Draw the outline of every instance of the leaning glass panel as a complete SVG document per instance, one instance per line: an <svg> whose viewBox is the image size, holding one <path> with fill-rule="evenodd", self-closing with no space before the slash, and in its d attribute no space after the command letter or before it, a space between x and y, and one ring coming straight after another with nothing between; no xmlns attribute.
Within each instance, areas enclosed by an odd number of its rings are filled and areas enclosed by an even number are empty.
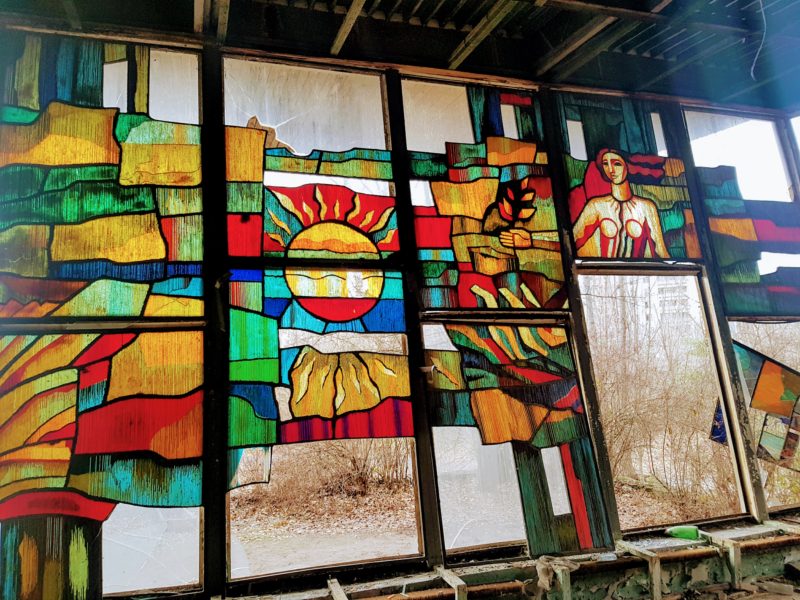
<svg viewBox="0 0 800 600"><path fill-rule="evenodd" d="M600 408L601 421L607 444L622 529L649 527L740 513L742 509L732 453L728 447L715 443L710 434L710 425L721 400L719 381L696 277L690 276L579 275L579 281Z"/></svg>
<svg viewBox="0 0 800 600"><path fill-rule="evenodd" d="M800 347L796 342L800 333L800 322L783 323L731 322L730 327L743 384L749 399L749 417L755 453L759 461L762 482L768 505L772 508L800 505L800 451L797 446L800 435ZM728 441L726 435L722 442Z"/></svg>

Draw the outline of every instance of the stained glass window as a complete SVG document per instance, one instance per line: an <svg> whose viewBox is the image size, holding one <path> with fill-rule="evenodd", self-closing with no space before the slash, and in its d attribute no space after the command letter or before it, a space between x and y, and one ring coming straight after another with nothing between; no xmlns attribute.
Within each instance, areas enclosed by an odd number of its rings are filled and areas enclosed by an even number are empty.
<svg viewBox="0 0 800 600"><path fill-rule="evenodd" d="M676 157L662 156L664 142L660 116L627 98L602 98L562 93L558 98L566 153L563 158L570 188L568 204L577 256L581 258L626 259L698 259L701 255L686 179L684 162Z"/></svg>
<svg viewBox="0 0 800 600"><path fill-rule="evenodd" d="M78 39L10 33L5 36L6 76L0 112L0 202L0 317L186 317L203 315L201 270L202 240L197 70L196 54L152 50L146 47ZM181 77L172 77L166 86L163 64L181 64Z"/></svg>
<svg viewBox="0 0 800 600"><path fill-rule="evenodd" d="M414 434L402 274L385 266L400 249L391 160L386 139L381 78L373 74L340 72L263 62L225 59L225 99L229 252L232 269L229 284L230 361L229 366L229 574L232 579L356 561L420 554L416 499ZM264 269L237 269L238 257L264 258Z"/></svg>
<svg viewBox="0 0 800 600"><path fill-rule="evenodd" d="M261 256L347 260L386 257L399 249L394 199L390 189L391 165L385 137L380 78L375 75L335 72L260 62L229 59L225 60L229 252L233 256Z"/></svg>
<svg viewBox="0 0 800 600"><path fill-rule="evenodd" d="M2 597L98 597L103 593L200 586L201 500L203 429L203 332L179 321L203 316L199 77L198 53L76 38L5 32L0 63L0 205L0 318L16 323L13 334L0 336L0 516L2 523L0 574ZM171 553L167 542L179 540L184 553ZM172 520L175 538L169 537L163 519ZM78 318L94 321L76 328ZM146 320L160 316L159 326Z"/></svg>
<svg viewBox="0 0 800 600"><path fill-rule="evenodd" d="M506 500L481 506L460 497L457 503L446 492L440 499L447 548L458 548L474 544L512 541L520 534L519 505L531 555L574 552L607 546L611 541L591 441L566 329L562 326L480 325L465 323L425 324L423 328L427 364L431 368L430 385L437 463L444 466L439 475L439 488L447 490L453 479L460 482L459 489L476 491L478 496L488 500L492 496L476 463L487 458L486 452L469 442L468 429L477 430L481 446L498 448L492 464L499 465L498 478L502 479L511 458L516 469L517 482L506 482L500 493ZM461 478L449 464L455 455L462 459ZM447 427L462 431L462 439L445 434ZM480 524L483 534L469 530L472 520Z"/></svg>
<svg viewBox="0 0 800 600"><path fill-rule="evenodd" d="M725 311L728 316L797 316L800 293L800 210L795 202L789 202L789 190L780 147L772 121L740 118L712 113L686 111L686 117L692 142L692 149L703 189L711 240L715 251L716 267L721 279Z"/></svg>
<svg viewBox="0 0 800 600"><path fill-rule="evenodd" d="M201 505L203 365L202 331L183 330L164 332L146 332L7 335L0 337L0 455L0 518L3 522L2 550L5 556L20 554L24 567L14 561L0 561L0 569L6 568L2 580L14 590L46 564L49 554L46 531L58 524L85 555L85 560L56 562L50 568L62 571L62 582L78 585L100 564L89 562L84 522L98 524L108 519L118 504L145 507L192 507ZM200 583L197 569L190 583ZM44 579L35 585L57 585ZM109 565L110 580L117 565Z"/></svg>
<svg viewBox="0 0 800 600"><path fill-rule="evenodd" d="M541 144L542 138L538 107L531 93L504 91L475 86L457 86L404 80L403 93L408 144L411 162L411 188L419 259L422 265L421 302L425 309L560 309L566 306L561 252L547 156Z"/></svg>

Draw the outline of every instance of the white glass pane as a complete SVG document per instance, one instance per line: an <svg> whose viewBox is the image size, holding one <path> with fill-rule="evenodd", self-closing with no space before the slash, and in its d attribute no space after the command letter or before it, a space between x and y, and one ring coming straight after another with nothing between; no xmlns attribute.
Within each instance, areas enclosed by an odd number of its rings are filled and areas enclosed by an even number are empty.
<svg viewBox="0 0 800 600"><path fill-rule="evenodd" d="M505 104L502 104L500 108L504 135L506 137L515 139L519 139L519 135L517 127L516 116L516 111L514 106Z"/></svg>
<svg viewBox="0 0 800 600"><path fill-rule="evenodd" d="M183 586L196 586L200 584L200 508L152 508L119 504L102 527L103 579L103 592L107 594Z"/></svg>
<svg viewBox="0 0 800 600"><path fill-rule="evenodd" d="M743 198L754 200L768 200L791 201L790 185L774 123L770 121L708 112L684 111L691 142L694 161L697 167L731 166L735 168L739 189Z"/></svg>
<svg viewBox="0 0 800 600"><path fill-rule="evenodd" d="M150 50L149 113L152 118L167 121L194 124L199 124L199 78L198 71L199 63L197 54L157 50Z"/></svg>
<svg viewBox="0 0 800 600"><path fill-rule="evenodd" d="M356 148L385 149L386 143L380 76L227 58L224 62L225 124L245 127L253 117L263 126L274 129L277 140L289 146L298 154L307 154L314 149L340 151Z"/></svg>
<svg viewBox="0 0 800 600"><path fill-rule="evenodd" d="M408 149L412 151L443 153L447 150L444 142L475 143L472 127L466 88L462 86L440 84L416 81L404 80L402 86L407 143Z"/></svg>
<svg viewBox="0 0 800 600"><path fill-rule="evenodd" d="M309 184L332 185L344 186L354 192L382 196L390 195L390 183L387 181L319 175L273 171L265 171L264 176L264 185L270 187L298 187Z"/></svg>
<svg viewBox="0 0 800 600"><path fill-rule="evenodd" d="M549 447L542 449L541 454L554 515L572 514L563 467L560 450L556 447Z"/></svg>
<svg viewBox="0 0 800 600"><path fill-rule="evenodd" d="M477 427L434 427L433 431L435 456L445 545L447 550L459 549L508 542L525 542L525 529L515 465L510 444L483 445Z"/></svg>
<svg viewBox="0 0 800 600"><path fill-rule="evenodd" d="M650 114L657 150L657 154L664 157L668 156L668 151L661 118L659 112L652 112Z"/></svg>
<svg viewBox="0 0 800 600"><path fill-rule="evenodd" d="M128 82L128 61L118 61L120 62L106 63L103 66L103 106L109 108L118 108L122 112L127 112L128 96L127 98Z"/></svg>
<svg viewBox="0 0 800 600"><path fill-rule="evenodd" d="M600 407L601 419L607 443L622 529L652 526L736 514L742 510L730 447L711 441L710 433L720 392L716 367L706 326L697 282L693 276L581 276L579 280Z"/></svg>
<svg viewBox="0 0 800 600"><path fill-rule="evenodd" d="M569 143L570 155L574 158L580 160L587 160L587 151L585 143L585 139L582 122L568 119L566 122L567 126L567 131Z"/></svg>

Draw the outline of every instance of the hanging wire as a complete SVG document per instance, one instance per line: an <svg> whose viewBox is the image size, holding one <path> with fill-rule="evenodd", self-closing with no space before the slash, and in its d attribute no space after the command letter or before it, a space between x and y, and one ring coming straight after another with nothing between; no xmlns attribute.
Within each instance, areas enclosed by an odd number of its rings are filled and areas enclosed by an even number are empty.
<svg viewBox="0 0 800 600"><path fill-rule="evenodd" d="M765 42L767 30L767 23L764 5L763 0L758 0L759 2L760 10L762 18L762 35L760 43L756 53L753 60L750 71L751 78L755 81L756 79L754 72L757 62L759 58Z"/></svg>

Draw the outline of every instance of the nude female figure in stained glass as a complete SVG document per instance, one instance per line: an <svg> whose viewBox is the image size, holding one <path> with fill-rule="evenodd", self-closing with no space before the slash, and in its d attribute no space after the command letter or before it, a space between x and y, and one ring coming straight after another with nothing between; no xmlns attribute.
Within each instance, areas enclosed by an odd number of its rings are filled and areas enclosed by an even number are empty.
<svg viewBox="0 0 800 600"><path fill-rule="evenodd" d="M621 151L606 148L598 153L595 164L602 178L611 185L610 194L590 198L584 207L573 227L573 231L579 256L614 258L669 258L669 253L664 243L658 209L652 200L634 195L629 180L629 161Z"/></svg>

